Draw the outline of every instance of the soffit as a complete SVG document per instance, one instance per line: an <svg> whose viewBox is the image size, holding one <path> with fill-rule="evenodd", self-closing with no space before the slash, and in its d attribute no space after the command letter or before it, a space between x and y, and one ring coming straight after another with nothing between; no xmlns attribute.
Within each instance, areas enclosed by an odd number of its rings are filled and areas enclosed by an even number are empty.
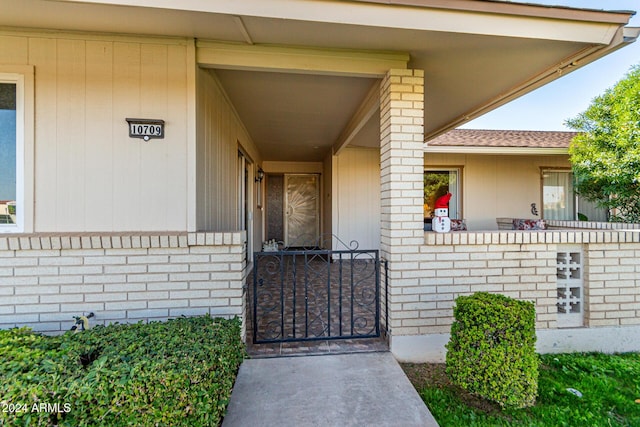
<svg viewBox="0 0 640 427"><path fill-rule="evenodd" d="M214 70L217 76L251 136L258 143L264 161L322 161L370 89L377 81L376 79L364 78L251 71L225 70Z"/></svg>
<svg viewBox="0 0 640 427"><path fill-rule="evenodd" d="M362 51L391 51L410 55L409 67L425 69L425 134L433 136L468 120L567 72L577 53L610 43L618 27L629 17L628 13L611 14L469 0L393 0L391 6L377 1L283 0L206 1L192 0L102 0L98 1L0 0L0 26L41 28L64 31L83 31L196 38L244 44L297 46ZM300 156L321 160L327 153L310 147L331 145L340 124L346 124L365 96L372 80L346 76L326 78L269 73L248 72L240 67L219 73L220 79L251 135L262 151L278 151L287 156L297 151ZM351 145L375 145L376 122L365 126ZM295 110L277 106L278 98L275 88L284 93ZM331 121L331 125L318 126L322 120ZM309 89L315 78L318 83L314 90ZM468 11L471 6L485 10ZM302 155L301 144L308 144ZM273 145L277 135L280 146Z"/></svg>

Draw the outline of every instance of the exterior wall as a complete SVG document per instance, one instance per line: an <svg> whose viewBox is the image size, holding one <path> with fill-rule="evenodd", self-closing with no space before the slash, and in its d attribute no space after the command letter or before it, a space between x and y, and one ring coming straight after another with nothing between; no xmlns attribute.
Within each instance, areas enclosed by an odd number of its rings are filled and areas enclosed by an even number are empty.
<svg viewBox="0 0 640 427"><path fill-rule="evenodd" d="M388 293L384 299L385 310L383 323L387 332L391 335L395 335L394 327L404 319L403 288L415 286L418 281L419 273L405 274L405 270L417 270L419 266L416 256L424 243L423 222L423 172L424 72L420 70L390 70L381 83L380 104L380 134L381 138L380 155L380 196L381 200L380 251L381 257L385 264L384 279L388 284ZM394 337L390 336L391 351L394 351Z"/></svg>
<svg viewBox="0 0 640 427"><path fill-rule="evenodd" d="M0 238L0 329L26 325L43 332L54 333L67 330L73 325L73 316L95 312L90 324L124 323L145 320L162 320L183 315L242 316L244 311L242 253L245 236L243 232L229 233L119 234L84 235L36 235Z"/></svg>
<svg viewBox="0 0 640 427"><path fill-rule="evenodd" d="M265 161L263 164L263 168L265 172L274 173L307 173L311 174L315 173L319 174L323 173L324 165L322 162L292 162L270 161Z"/></svg>
<svg viewBox="0 0 640 427"><path fill-rule="evenodd" d="M0 71L3 64L28 65L35 68L35 209L34 232L187 230L187 173L189 56L188 40L72 34L1 31L0 36ZM129 138L126 118L155 118L166 120L165 138L148 142Z"/></svg>
<svg viewBox="0 0 640 427"><path fill-rule="evenodd" d="M335 219L333 225L333 233L343 242L348 243L352 241L358 242L361 249L379 249L380 233L380 157L378 149L355 148L346 148L338 156L334 156L335 177L334 182L334 205ZM345 249L339 246L333 247L337 249Z"/></svg>
<svg viewBox="0 0 640 427"><path fill-rule="evenodd" d="M460 167L462 171L462 203L463 215L470 231L491 231L500 229L495 219L504 216L511 217L532 218L531 203L536 203L540 211L542 204L540 177L540 168L545 167L569 168L567 155L487 155L427 153L424 156L424 168L453 167ZM379 211L377 206L380 188L379 180L374 178L360 179L353 168L357 168L360 177L369 176L369 171L379 167L379 163L375 163L363 154L356 164L357 153L365 153L368 149L347 149L345 154L337 157L335 163L339 172L336 178L341 184L334 183L334 196L340 209L334 208L334 216L338 222L334 227L333 233L342 236L351 236L360 242L374 242L372 248L377 248L378 231L364 228L379 221ZM355 200L365 195L359 202L355 204Z"/></svg>
<svg viewBox="0 0 640 427"><path fill-rule="evenodd" d="M260 160L257 150L214 74L209 70L197 69L197 99L196 103L197 129L196 171L197 229L211 231L237 230L238 226L237 208L238 204L237 167L238 151L242 150L254 164L258 164ZM262 219L258 214L255 219L256 237L261 241ZM255 196L251 212L257 211ZM248 184L255 182L250 178Z"/></svg>
<svg viewBox="0 0 640 427"><path fill-rule="evenodd" d="M333 201L333 197L335 193L333 186L334 176L333 157L331 152L328 153L323 162L321 194L322 218L322 225L321 230L324 230L323 238L325 245L329 248L333 247L333 228L334 224L333 220L334 216L337 218L334 214Z"/></svg>
<svg viewBox="0 0 640 427"><path fill-rule="evenodd" d="M568 155L506 155L425 153L424 160L425 167L437 167L456 166L462 168L462 203L463 215L470 231L486 231L497 230L496 217L532 218L531 203L536 203L538 210L542 211L542 200L540 178L540 168L545 167L569 168Z"/></svg>
<svg viewBox="0 0 640 427"><path fill-rule="evenodd" d="M402 288L391 286L391 312L400 313L391 319L392 339L391 349L399 359L408 361L443 360L453 317L454 298L480 291L496 292L516 298L534 301L536 308L536 325L539 337L538 350L545 352L576 351L622 351L639 350L638 341L633 338L640 335L640 236L637 231L587 231L451 233L445 234L425 233L425 242L416 253L408 252L402 256L401 278L411 279L411 286L404 282ZM577 245L582 248L583 259L584 327L594 332L585 335L584 328L561 328L556 307L557 295L556 257L558 251L567 245ZM574 339L575 335L592 339Z"/></svg>

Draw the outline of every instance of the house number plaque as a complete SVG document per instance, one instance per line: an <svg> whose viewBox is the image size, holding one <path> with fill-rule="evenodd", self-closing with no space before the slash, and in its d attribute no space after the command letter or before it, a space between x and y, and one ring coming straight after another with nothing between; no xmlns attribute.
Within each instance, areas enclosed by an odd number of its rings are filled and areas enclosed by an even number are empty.
<svg viewBox="0 0 640 427"><path fill-rule="evenodd" d="M132 138L140 138L148 142L151 139L164 139L164 127L165 123L164 120L128 118L126 120L129 126L129 136Z"/></svg>

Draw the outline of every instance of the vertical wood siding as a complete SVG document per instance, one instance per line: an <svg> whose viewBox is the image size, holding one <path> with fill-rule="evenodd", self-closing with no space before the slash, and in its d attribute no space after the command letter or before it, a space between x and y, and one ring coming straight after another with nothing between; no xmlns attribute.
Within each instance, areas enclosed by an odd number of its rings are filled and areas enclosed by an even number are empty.
<svg viewBox="0 0 640 427"><path fill-rule="evenodd" d="M220 86L218 80L212 72L200 68L197 72L197 150L197 230L216 231L237 230L239 226L237 213L238 201L237 174L237 163L238 151L241 146L251 162L258 163L257 150L254 145ZM257 232L261 236L261 215L255 215L254 219ZM253 185L253 180L250 176L248 184ZM255 210L255 199L251 211Z"/></svg>
<svg viewBox="0 0 640 427"><path fill-rule="evenodd" d="M36 112L35 135L35 231L143 231L186 230L187 194L187 41L115 37L42 34L8 35L4 32L0 37L0 69L3 64L26 64L35 66L35 106ZM146 142L128 137L127 117L164 119L166 123L164 139Z"/></svg>
<svg viewBox="0 0 640 427"><path fill-rule="evenodd" d="M334 233L339 239L348 244L351 240L357 240L361 249L378 249L380 244L380 153L378 149L353 149L349 148L342 151L339 156L335 157L336 179L333 188L337 190L338 195L334 194L334 203L337 203L337 217L333 220ZM335 249L345 249L338 246L334 243Z"/></svg>

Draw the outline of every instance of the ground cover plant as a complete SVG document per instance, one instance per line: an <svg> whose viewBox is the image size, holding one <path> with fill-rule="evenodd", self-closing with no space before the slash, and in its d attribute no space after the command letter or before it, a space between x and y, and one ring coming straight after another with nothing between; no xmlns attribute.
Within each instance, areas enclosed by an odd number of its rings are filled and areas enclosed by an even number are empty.
<svg viewBox="0 0 640 427"><path fill-rule="evenodd" d="M496 403L477 397L452 384L445 372L445 364L404 364L403 368L441 427L520 426L640 426L640 353L609 355L597 353L577 354L540 355L538 394L535 406L522 409L503 409Z"/></svg>
<svg viewBox="0 0 640 427"><path fill-rule="evenodd" d="M239 366L245 354L241 340L239 320L216 319L205 317L184 318L146 324L98 326L87 331L50 337L34 333L25 328L0 331L0 425L65 426L127 425L146 426L218 426L222 420Z"/></svg>

